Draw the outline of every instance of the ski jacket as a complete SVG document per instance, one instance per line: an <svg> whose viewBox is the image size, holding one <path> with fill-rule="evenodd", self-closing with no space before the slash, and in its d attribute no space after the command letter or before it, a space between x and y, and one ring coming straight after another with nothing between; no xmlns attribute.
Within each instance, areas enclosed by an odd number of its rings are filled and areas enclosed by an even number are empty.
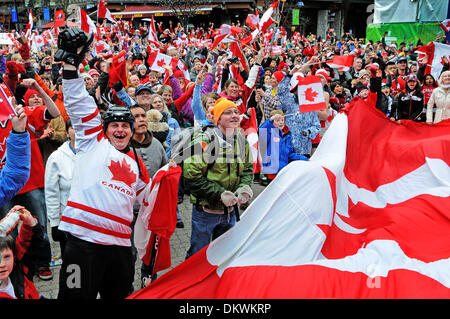
<svg viewBox="0 0 450 319"><path fill-rule="evenodd" d="M224 208L220 198L222 193L226 190L234 192L240 187L246 185L251 185L253 174L253 162L249 144L239 129L237 131L234 137L226 139L218 128L210 128L196 131L192 137L193 149L197 150L189 157L184 162L184 168L183 172L186 184L190 191L192 203L204 206L211 210L220 210ZM194 148L198 144L201 148Z"/></svg>
<svg viewBox="0 0 450 319"><path fill-rule="evenodd" d="M416 90L410 91L406 89L398 94L396 104L394 104L392 112L396 120L406 119L411 120L416 120L421 114L423 110L424 106L424 101L423 94Z"/></svg>
<svg viewBox="0 0 450 319"><path fill-rule="evenodd" d="M27 181L30 175L31 158L30 135L27 131L23 133L10 133L6 141L6 147L8 151L5 156L5 165L0 172L0 208L20 191Z"/></svg>
<svg viewBox="0 0 450 319"><path fill-rule="evenodd" d="M288 165L291 161L300 160L309 160L305 157L294 152L292 141L292 135L288 126L284 126L283 131L273 125L273 121L268 120L260 126L258 133L260 137L260 141L266 145L259 145L258 148L261 152L262 164L262 173L267 174L276 174L283 168Z"/></svg>

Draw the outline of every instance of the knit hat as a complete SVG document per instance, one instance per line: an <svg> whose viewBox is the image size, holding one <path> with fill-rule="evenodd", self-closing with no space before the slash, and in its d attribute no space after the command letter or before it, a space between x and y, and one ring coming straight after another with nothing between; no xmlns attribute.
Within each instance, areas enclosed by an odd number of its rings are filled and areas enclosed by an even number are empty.
<svg viewBox="0 0 450 319"><path fill-rule="evenodd" d="M405 82L409 82L411 81L416 82L417 80L417 76L413 74L409 74L409 75L405 77Z"/></svg>
<svg viewBox="0 0 450 319"><path fill-rule="evenodd" d="M218 123L219 120L223 112L228 109L233 107L237 109L238 109L236 104L229 100L225 98L221 98L217 100L211 112L214 117L215 122Z"/></svg>
<svg viewBox="0 0 450 319"><path fill-rule="evenodd" d="M99 72L95 69L93 68L91 69L87 72L91 77L95 75L100 76Z"/></svg>
<svg viewBox="0 0 450 319"><path fill-rule="evenodd" d="M31 89L28 89L25 94L24 97L24 101L26 106L30 105L29 104L29 98L32 96L30 95L36 94L40 96L40 93L35 90Z"/></svg>
<svg viewBox="0 0 450 319"><path fill-rule="evenodd" d="M361 78L366 75L369 75L370 77L370 73L364 69L360 71L359 72L359 78Z"/></svg>
<svg viewBox="0 0 450 319"><path fill-rule="evenodd" d="M316 75L322 76L322 77L326 79L324 80L328 80L326 81L330 80L328 72L324 69L320 69L316 71L315 74Z"/></svg>
<svg viewBox="0 0 450 319"><path fill-rule="evenodd" d="M281 82L283 80L284 76L285 76L283 72L279 71L277 71L273 73L273 76L278 80L276 81Z"/></svg>
<svg viewBox="0 0 450 319"><path fill-rule="evenodd" d="M174 77L177 78L182 77L184 78L185 76L183 72L180 70L178 69L174 71Z"/></svg>
<svg viewBox="0 0 450 319"><path fill-rule="evenodd" d="M81 72L80 77L84 79L84 78L88 78L93 81L93 79L91 75L87 73L82 73Z"/></svg>
<svg viewBox="0 0 450 319"><path fill-rule="evenodd" d="M362 92L360 91L367 90L368 90L368 87L362 84L361 84L357 86L357 93L359 94Z"/></svg>

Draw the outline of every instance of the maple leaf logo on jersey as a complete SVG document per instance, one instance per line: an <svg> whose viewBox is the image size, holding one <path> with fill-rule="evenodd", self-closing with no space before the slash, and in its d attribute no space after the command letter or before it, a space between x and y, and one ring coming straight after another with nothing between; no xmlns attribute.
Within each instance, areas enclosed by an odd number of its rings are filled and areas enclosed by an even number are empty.
<svg viewBox="0 0 450 319"><path fill-rule="evenodd" d="M305 90L305 98L307 101L314 102L316 97L318 96L318 94L317 92L312 90L312 88L309 88Z"/></svg>
<svg viewBox="0 0 450 319"><path fill-rule="evenodd" d="M122 182L124 183L131 188L133 183L135 183L137 175L131 170L131 165L127 163L125 159L123 159L121 164L119 161L111 161L111 163L108 167L113 176L111 180Z"/></svg>

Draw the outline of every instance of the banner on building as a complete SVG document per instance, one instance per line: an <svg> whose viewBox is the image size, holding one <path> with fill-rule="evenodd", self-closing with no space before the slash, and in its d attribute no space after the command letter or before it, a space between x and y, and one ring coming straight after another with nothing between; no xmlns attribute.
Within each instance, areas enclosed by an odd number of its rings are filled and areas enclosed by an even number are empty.
<svg viewBox="0 0 450 319"><path fill-rule="evenodd" d="M440 33L442 37L444 34L439 22L435 23L399 23L377 24L369 24L366 29L366 41L372 40L373 42L381 41L384 33L388 32L385 38L386 43L389 44L395 42L399 44L404 41L408 44L413 41L414 47L419 39L425 44L436 39L436 36Z"/></svg>
<svg viewBox="0 0 450 319"><path fill-rule="evenodd" d="M292 25L299 25L299 17L300 13L299 11L301 10L297 9L293 9L292 12Z"/></svg>

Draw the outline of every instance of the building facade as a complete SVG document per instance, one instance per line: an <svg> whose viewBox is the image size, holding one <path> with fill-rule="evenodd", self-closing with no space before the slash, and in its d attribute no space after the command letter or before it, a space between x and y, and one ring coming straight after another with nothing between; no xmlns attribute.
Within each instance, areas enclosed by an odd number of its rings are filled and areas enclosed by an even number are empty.
<svg viewBox="0 0 450 319"><path fill-rule="evenodd" d="M181 11L187 17L187 24L208 26L209 22L213 22L215 27L224 23L244 25L247 14L255 12L256 7L261 15L267 7L272 4L272 0L156 0L152 1L138 0L108 0L108 8L115 17L123 19L132 19L137 23L145 21L144 19L154 16L156 20L165 23L179 21ZM344 33L349 32L360 38L365 37L366 28L374 9L374 0L281 0L273 17L290 32L299 31L304 34L312 33L324 37L329 29L334 29L339 39ZM80 7L88 12L95 21L98 0L0 0L0 24L6 29L19 29L25 26L28 21L28 9L32 9L36 26L47 24L54 18L54 9L64 9L69 20L71 12ZM18 21L13 23L11 13L14 7L17 13ZM47 9L47 16L43 13ZM293 15L298 17L293 19Z"/></svg>

